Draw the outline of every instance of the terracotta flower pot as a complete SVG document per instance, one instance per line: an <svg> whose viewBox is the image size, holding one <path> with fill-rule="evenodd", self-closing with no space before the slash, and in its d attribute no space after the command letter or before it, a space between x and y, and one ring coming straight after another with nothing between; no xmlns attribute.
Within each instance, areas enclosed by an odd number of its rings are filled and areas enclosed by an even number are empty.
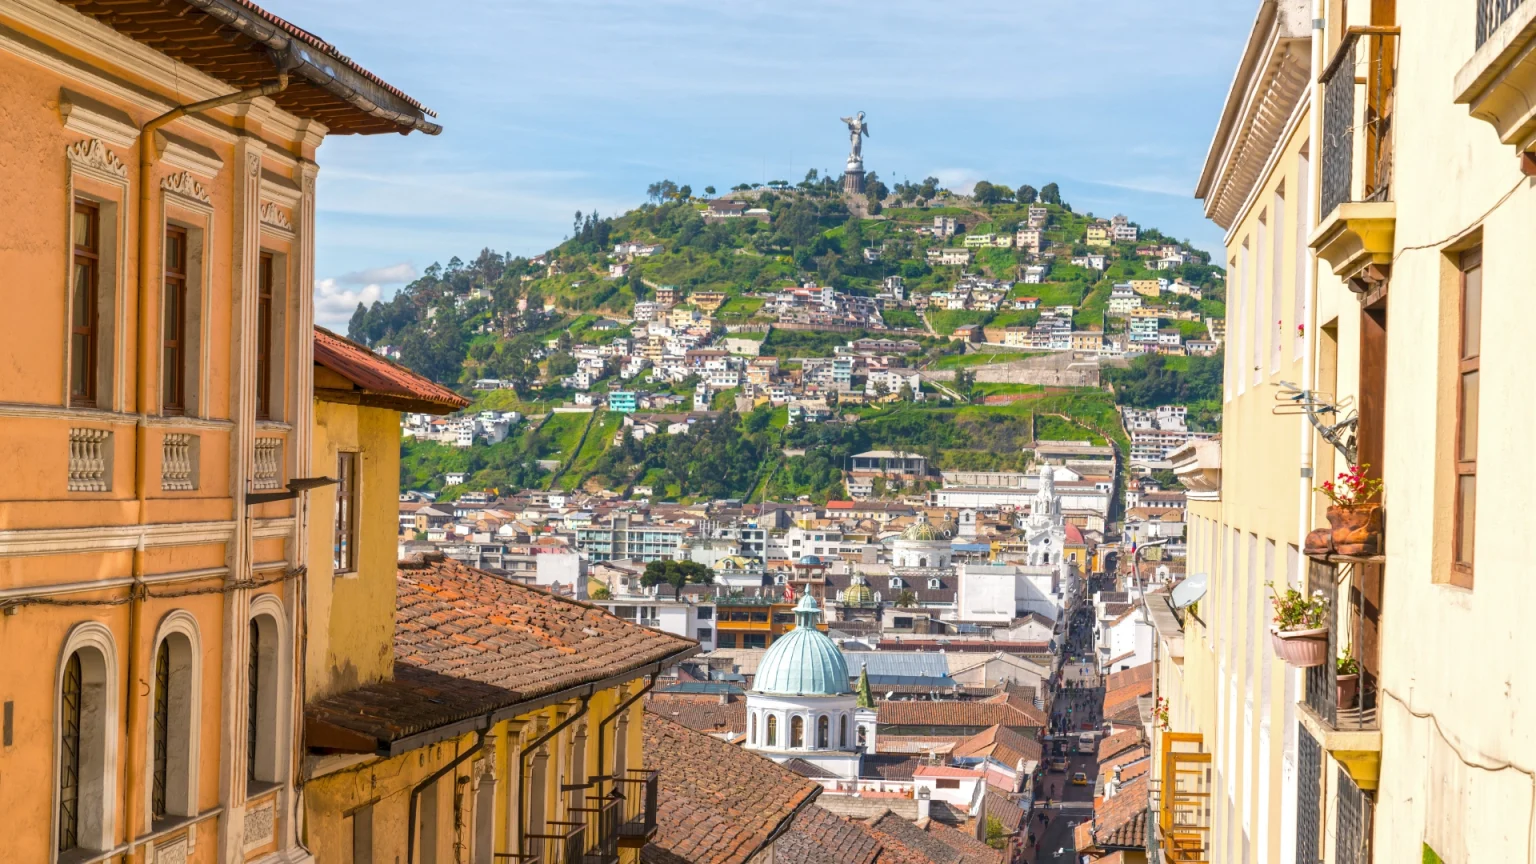
<svg viewBox="0 0 1536 864"><path fill-rule="evenodd" d="M1327 628L1286 631L1271 630L1272 642L1276 655L1288 665L1300 668L1308 668L1322 665L1328 661Z"/></svg>
<svg viewBox="0 0 1536 864"><path fill-rule="evenodd" d="M1337 674L1336 682L1337 709L1344 710L1353 708L1358 693L1358 674Z"/></svg>
<svg viewBox="0 0 1536 864"><path fill-rule="evenodd" d="M1332 542L1336 554L1347 556L1367 556L1379 554L1382 548L1382 509L1380 504L1371 503L1346 507L1337 506L1329 507L1326 514L1332 530Z"/></svg>

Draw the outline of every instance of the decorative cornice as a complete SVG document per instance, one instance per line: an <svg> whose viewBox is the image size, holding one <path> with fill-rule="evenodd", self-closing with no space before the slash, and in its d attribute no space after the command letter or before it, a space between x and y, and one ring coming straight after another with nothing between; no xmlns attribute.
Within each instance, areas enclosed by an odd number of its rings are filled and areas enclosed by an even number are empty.
<svg viewBox="0 0 1536 864"><path fill-rule="evenodd" d="M115 146L130 147L137 139L139 130L127 113L70 90L61 89L58 109L65 129L92 138L100 138Z"/></svg>
<svg viewBox="0 0 1536 864"><path fill-rule="evenodd" d="M155 135L155 145L157 157L171 166L208 178L216 177L223 168L223 159L212 149L162 130Z"/></svg>
<svg viewBox="0 0 1536 864"><path fill-rule="evenodd" d="M161 188L166 191L204 203L211 203L211 198L205 187L192 176L190 172L184 171L177 174L170 175L162 179Z"/></svg>
<svg viewBox="0 0 1536 864"><path fill-rule="evenodd" d="M260 221L264 224L286 231L292 232L293 228L289 218L274 202L262 202L260 209Z"/></svg>
<svg viewBox="0 0 1536 864"><path fill-rule="evenodd" d="M286 208L292 209L297 206L301 199L303 193L299 185L292 180L270 171L263 171L261 175L260 194L263 199L272 201Z"/></svg>
<svg viewBox="0 0 1536 864"><path fill-rule="evenodd" d="M126 181L128 172L127 166L96 137L68 145L66 152L72 167L77 170L82 169L102 173Z"/></svg>

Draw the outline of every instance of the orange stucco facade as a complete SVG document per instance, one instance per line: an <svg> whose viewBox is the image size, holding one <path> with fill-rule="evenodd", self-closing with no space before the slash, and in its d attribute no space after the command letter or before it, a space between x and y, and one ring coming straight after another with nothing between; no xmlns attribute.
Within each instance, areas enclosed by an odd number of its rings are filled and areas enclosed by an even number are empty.
<svg viewBox="0 0 1536 864"><path fill-rule="evenodd" d="M6 658L0 673L0 797L6 860L35 862L312 860L297 840L300 593L308 549L295 500L247 503L249 493L281 491L289 479L309 476L315 155L328 127L263 96L185 116L142 135L144 124L174 107L243 89L112 28L121 21L54 0L16 0L0 6L0 275L0 655Z"/></svg>

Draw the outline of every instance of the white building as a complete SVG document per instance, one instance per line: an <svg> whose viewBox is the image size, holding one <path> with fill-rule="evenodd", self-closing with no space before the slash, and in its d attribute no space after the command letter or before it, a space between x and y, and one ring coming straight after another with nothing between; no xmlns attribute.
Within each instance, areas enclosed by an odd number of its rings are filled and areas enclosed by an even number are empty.
<svg viewBox="0 0 1536 864"><path fill-rule="evenodd" d="M863 753L876 751L876 712L872 705L862 707L851 685L846 661L837 645L815 627L821 610L813 597L806 592L795 609L796 628L778 637L762 657L746 700L747 720L747 748L780 763L800 759L844 781L859 778Z"/></svg>

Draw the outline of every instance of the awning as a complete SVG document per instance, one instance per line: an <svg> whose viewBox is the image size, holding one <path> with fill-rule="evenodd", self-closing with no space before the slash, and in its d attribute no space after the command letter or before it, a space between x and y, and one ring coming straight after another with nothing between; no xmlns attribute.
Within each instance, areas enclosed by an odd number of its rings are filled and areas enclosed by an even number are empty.
<svg viewBox="0 0 1536 864"><path fill-rule="evenodd" d="M1207 591L1207 575L1203 573L1198 573L1190 576L1173 588L1171 595L1171 605L1176 610L1182 610L1199 601Z"/></svg>

